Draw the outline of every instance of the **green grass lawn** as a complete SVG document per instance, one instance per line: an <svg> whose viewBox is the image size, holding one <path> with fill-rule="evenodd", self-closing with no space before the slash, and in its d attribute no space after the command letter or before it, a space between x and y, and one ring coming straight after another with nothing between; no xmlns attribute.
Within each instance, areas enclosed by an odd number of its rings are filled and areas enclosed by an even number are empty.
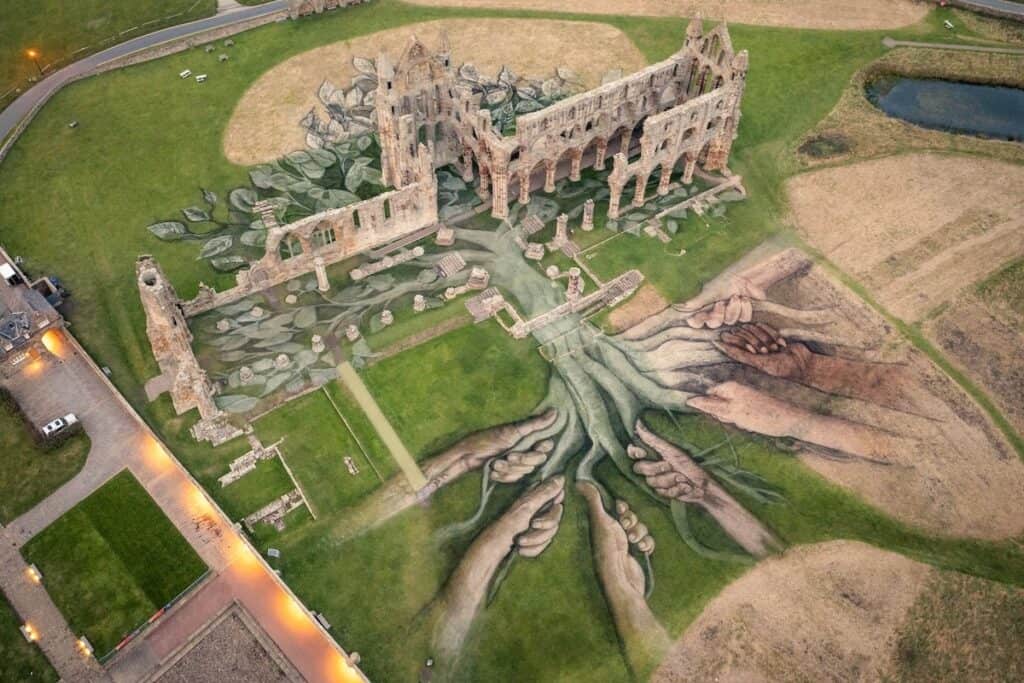
<svg viewBox="0 0 1024 683"><path fill-rule="evenodd" d="M89 437L82 435L74 438L54 450L43 450L34 443L20 418L0 402L0 502L0 523L6 524L35 505L79 472L85 464L90 445Z"/></svg>
<svg viewBox="0 0 1024 683"><path fill-rule="evenodd" d="M530 12L438 9L383 1L303 20L267 26L239 35L229 63L195 50L76 83L55 96L0 166L0 226L7 246L39 271L56 272L75 292L74 331L127 397L162 434L185 465L236 520L288 486L279 466L270 463L225 490L215 481L248 446L242 439L217 449L194 443L187 431L196 415L174 416L167 398L145 405L142 383L156 372L133 282L133 261L138 253L155 254L183 297L191 297L200 279L224 289L234 278L213 272L188 244L158 242L144 228L194 202L199 185L221 194L246 182L245 169L229 164L221 154L221 137L239 97L267 69L301 51L401 24L452 16L538 16ZM313 522L303 510L292 514L284 533L258 530L257 543L282 548L282 575L306 603L335 623L334 636L348 649L363 652L365 670L373 680L411 680L429 651L429 630L419 621L469 540L438 545L435 530L474 515L481 477L472 474L440 492L426 507L409 510L369 534L341 545L332 536L348 507L378 486L363 460L357 478L348 474L340 458L353 451L353 440L322 393L314 393L260 419L255 428L265 444L286 436L282 451L321 517ZM688 249L678 258L654 239L624 235L601 247L591 264L605 276L638 266L669 299L683 299L744 252L780 230L785 210L784 180L798 169L792 152L799 138L833 107L854 72L882 54L881 32L833 32L730 26L734 44L752 52L748 86L731 168L742 175L751 199L731 206L723 221L687 223L670 247ZM630 680L593 571L586 523L576 493L569 493L561 532L549 551L535 562L516 562L468 646L462 674L466 680ZM527 415L545 394L549 369L531 341L513 341L494 323L465 327L362 370L364 381L415 457L424 458L471 431ZM937 564L1015 583L1024 582L1021 552L1017 546L932 539L907 529L756 439L740 448L745 465L762 474L786 494L786 505L750 507L791 544L841 537L860 538ZM682 630L714 595L748 565L704 558L679 541L663 508L641 497L607 463L597 471L617 495L627 497L658 540L652 608L674 635ZM552 16L605 21L623 30L653 62L679 48L684 22L671 18ZM339 386L328 389L385 476L396 470L364 417ZM85 586L71 602L85 594L118 595L114 584L141 601L147 597L126 569L111 560L111 570L74 573L98 584ZM898 38L946 38L934 13L921 26L888 33ZM75 521L94 542L78 553L90 563L103 545L83 512ZM175 77L184 68L207 70L213 87L197 89ZM373 340L375 348L434 320L426 315L387 329L395 338ZM716 527L698 518L694 525L710 545L722 541ZM490 505L483 522L499 514L512 496L507 490ZM684 423L688 440L702 443L707 425ZM76 245L74 250L50 250L55 241ZM63 546L55 539L46 550L60 555ZM58 581L44 566L51 592ZM82 122L74 131L64 124L72 117ZM94 611L82 617L99 622L103 615Z"/></svg>
<svg viewBox="0 0 1024 683"><path fill-rule="evenodd" d="M60 679L39 648L25 641L19 629L22 624L16 613L6 599L0 597L0 680L13 682L36 681L47 683L55 683Z"/></svg>
<svg viewBox="0 0 1024 683"><path fill-rule="evenodd" d="M28 78L38 76L37 67L25 52L30 49L37 51L39 66L46 67L52 63L61 62L57 67L129 39L172 25L215 14L217 0L92 0L21 2L7 0L0 4L0 95L15 87L25 87ZM12 98L0 98L0 108L6 106Z"/></svg>
<svg viewBox="0 0 1024 683"><path fill-rule="evenodd" d="M36 564L43 574L46 589L76 634L84 632L100 656L108 652L128 633L189 586L205 572L205 565L132 475L124 470L24 546L22 553L27 562Z"/></svg>

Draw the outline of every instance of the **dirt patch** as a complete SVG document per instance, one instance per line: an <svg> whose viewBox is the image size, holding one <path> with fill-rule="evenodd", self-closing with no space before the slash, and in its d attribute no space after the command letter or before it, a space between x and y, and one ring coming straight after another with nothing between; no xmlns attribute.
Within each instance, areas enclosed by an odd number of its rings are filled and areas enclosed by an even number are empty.
<svg viewBox="0 0 1024 683"><path fill-rule="evenodd" d="M676 643L652 678L656 683L675 681L878 681L890 665L907 615L933 570L899 555L856 542L838 541L790 549L782 556L763 561L716 596Z"/></svg>
<svg viewBox="0 0 1024 683"><path fill-rule="evenodd" d="M1024 334L1002 320L975 295L968 293L961 296L939 316L925 324L924 331L943 351L980 383L993 398L1019 433L1024 433Z"/></svg>
<svg viewBox="0 0 1024 683"><path fill-rule="evenodd" d="M608 322L612 332L618 332L624 330L661 311L667 307L670 302L662 296L656 288L649 284L645 284L625 303L615 308L609 313Z"/></svg>
<svg viewBox="0 0 1024 683"><path fill-rule="evenodd" d="M907 407L887 408L863 401L825 395L805 387L755 373L738 378L778 399L858 425L871 425L882 431L876 446L879 462L807 449L799 456L802 462L826 478L857 493L869 503L900 520L934 534L994 539L1019 536L1024 529L1024 504L1019 494L1024 488L1024 464L975 401L852 292L815 265L805 277L771 288L770 300L804 309L826 309L836 322L818 329L821 335L836 342L819 346L824 353L892 363L905 379L900 380Z"/></svg>
<svg viewBox="0 0 1024 683"><path fill-rule="evenodd" d="M655 683L683 681L861 681L1018 680L1024 672L1024 654L1018 645L1024 631L1020 616L1024 603L1024 591L986 580L938 570L905 557L858 542L834 541L789 549L784 555L763 561L715 597L679 639L652 678Z"/></svg>
<svg viewBox="0 0 1024 683"><path fill-rule="evenodd" d="M893 314L907 321L918 321L938 306L953 299L959 290L984 278L1005 263L1024 254L1024 167L981 158L918 153L891 157L803 174L787 183L796 230L837 265L863 283Z"/></svg>
<svg viewBox="0 0 1024 683"><path fill-rule="evenodd" d="M493 75L505 64L519 75L541 77L551 75L557 66L567 66L578 74L588 88L597 85L609 69L621 69L627 73L641 68L647 63L642 54L624 33L606 24L544 20L500 19L456 19L428 22L384 31L310 50L289 59L263 74L242 97L227 127L223 142L225 156L234 163L244 165L266 162L305 146L305 135L298 123L311 108L321 108L315 92L326 78L339 87L347 85L355 72L351 64L353 56L375 58L383 50L396 60L412 35L417 35L430 46L436 45L440 30L447 30L451 42L453 63L473 62L482 73Z"/></svg>
<svg viewBox="0 0 1024 683"><path fill-rule="evenodd" d="M566 12L623 15L656 16L699 16L715 21L726 21L747 24L803 28L860 30L892 28L913 24L923 19L929 10L927 3L904 0L862 0L856 4L837 0L636 0L624 3L618 0L564 0L555 6L548 0L408 0L415 4L439 6L549 10L555 9Z"/></svg>
<svg viewBox="0 0 1024 683"><path fill-rule="evenodd" d="M809 167L846 160L871 158L914 150L958 151L984 155L1016 162L1024 161L1024 144L926 129L887 115L869 102L865 95L865 84L875 77L897 75L1024 87L1024 56L1017 55L907 48L894 50L854 75L833 111L805 136L798 148L815 139L838 135L846 139L848 149L838 150L827 156L816 156L814 144L798 151L799 162Z"/></svg>

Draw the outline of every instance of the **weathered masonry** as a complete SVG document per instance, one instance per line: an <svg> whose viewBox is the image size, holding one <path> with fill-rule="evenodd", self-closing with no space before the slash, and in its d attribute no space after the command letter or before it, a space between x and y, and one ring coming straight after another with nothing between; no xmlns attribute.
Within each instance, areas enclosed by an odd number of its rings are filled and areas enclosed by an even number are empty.
<svg viewBox="0 0 1024 683"><path fill-rule="evenodd" d="M458 164L468 182L479 172L479 193L492 200L492 216L507 218L510 193L516 190L520 203L529 203L532 180L542 181L545 191L552 192L559 163L568 162L570 180L577 180L584 165L604 169L609 149L622 155L610 180L614 215L625 183L636 177L638 189L657 168L661 168L664 188L675 164L682 163L688 180L697 164L710 171L725 169L736 133L748 64L747 52L734 52L727 28L723 24L705 33L699 19L690 22L682 48L669 58L633 74L566 99L544 109L516 117L514 134L506 136L493 129L490 112L481 108L481 97L456 84L447 41L443 36L439 51L432 53L415 37L394 65L384 54L378 58L378 86L375 102L385 181L400 187L413 175L416 144L423 141L433 149L435 165ZM635 164L625 164L637 136L642 156ZM644 203L643 188L638 190L633 202Z"/></svg>

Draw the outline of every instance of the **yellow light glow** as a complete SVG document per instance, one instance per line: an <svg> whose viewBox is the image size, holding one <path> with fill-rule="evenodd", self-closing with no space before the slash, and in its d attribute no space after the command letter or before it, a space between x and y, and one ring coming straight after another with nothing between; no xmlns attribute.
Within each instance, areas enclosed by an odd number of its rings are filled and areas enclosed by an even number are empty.
<svg viewBox="0 0 1024 683"><path fill-rule="evenodd" d="M32 625L26 622L23 627L25 634L29 641L33 642L37 641L39 637L38 633Z"/></svg>
<svg viewBox="0 0 1024 683"><path fill-rule="evenodd" d="M42 342L47 351L63 359L65 356L66 344L60 332L54 329L46 331L42 337Z"/></svg>
<svg viewBox="0 0 1024 683"><path fill-rule="evenodd" d="M170 456L161 444L154 438L151 435L147 434L142 437L142 442L140 448L145 462L147 466L161 473L173 468L174 464Z"/></svg>
<svg viewBox="0 0 1024 683"><path fill-rule="evenodd" d="M30 566L26 568L26 574L33 583L40 584L42 579L41 575L38 571L34 566Z"/></svg>
<svg viewBox="0 0 1024 683"><path fill-rule="evenodd" d="M38 56L38 52L34 49L27 49L26 54L30 59L34 59Z"/></svg>

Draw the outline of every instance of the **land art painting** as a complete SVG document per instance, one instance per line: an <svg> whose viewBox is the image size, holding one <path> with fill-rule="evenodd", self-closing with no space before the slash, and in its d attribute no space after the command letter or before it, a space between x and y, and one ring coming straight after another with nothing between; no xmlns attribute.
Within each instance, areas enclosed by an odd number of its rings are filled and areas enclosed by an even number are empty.
<svg viewBox="0 0 1024 683"><path fill-rule="evenodd" d="M147 385L151 398L170 391L177 412L200 409L194 437L218 445L239 437L268 412L374 366L429 340L441 340L467 322L499 327L509 344L529 345L547 366L547 385L533 410L464 435L391 474L360 498L284 543L305 562L345 562L342 556L370 557L390 534L414 557L431 556L408 603L394 609L411 621L379 627L408 647L380 672L461 681L486 676L512 602L533 606L538 627L563 640L597 611L606 642L595 650L619 657L601 676L688 680L745 670L730 653L720 660L694 651L695 629L725 649L748 638L771 639L755 618L744 637L734 617L709 609L693 627L669 589L686 583L685 568L703 562L718 589L748 571L714 605L721 611L744 590L762 593L790 567L803 586L822 576L855 597L834 609L841 620L860 607L893 630L914 603L883 606L887 588L865 579L862 564L831 571L836 556L869 557L906 579L908 595L921 591L928 572L921 564L875 548L835 542L799 549L774 527L781 514L800 515L801 495L772 468L806 468L819 474L811 488L837 485L867 501L876 517L911 538L903 523L937 534L1000 539L1021 534L1024 516L998 508L1024 488L1024 470L1006 440L960 390L894 331L891 324L803 247L772 239L741 256L687 300L642 304L643 266L602 277L592 267L590 251L608 240L648 240L668 250L677 232L729 224L730 208L746 200L746 187L727 165L739 125L748 54L733 49L727 29L690 23L680 52L633 75L614 74L587 90L570 69L554 65L546 78L519 77L507 66L491 77L469 64L454 65L444 36L434 50L412 36L400 57L357 57L351 85L339 88L325 80L316 94L319 105L299 122L309 147L250 170L250 184L220 197L207 190L182 215L147 226L155 239L195 244L196 258L237 276L235 286L181 301L154 260L140 260L138 281L161 374ZM558 593L567 568L551 569L552 562L573 563L597 592L571 619L548 619L536 596L520 595L529 565L541 563L550 579L535 590L542 597ZM396 349L373 341L389 327L429 314L441 321L416 342ZM352 609L390 600L386 585L338 586ZM254 518L284 529L289 513L309 503L298 493ZM260 445L243 464L234 483L272 451ZM565 536L573 537L571 555L555 550ZM557 677L558 657L536 677ZM754 669L770 667L770 655L754 655ZM754 601L758 618L773 609ZM671 254L686 268L685 248Z"/></svg>

